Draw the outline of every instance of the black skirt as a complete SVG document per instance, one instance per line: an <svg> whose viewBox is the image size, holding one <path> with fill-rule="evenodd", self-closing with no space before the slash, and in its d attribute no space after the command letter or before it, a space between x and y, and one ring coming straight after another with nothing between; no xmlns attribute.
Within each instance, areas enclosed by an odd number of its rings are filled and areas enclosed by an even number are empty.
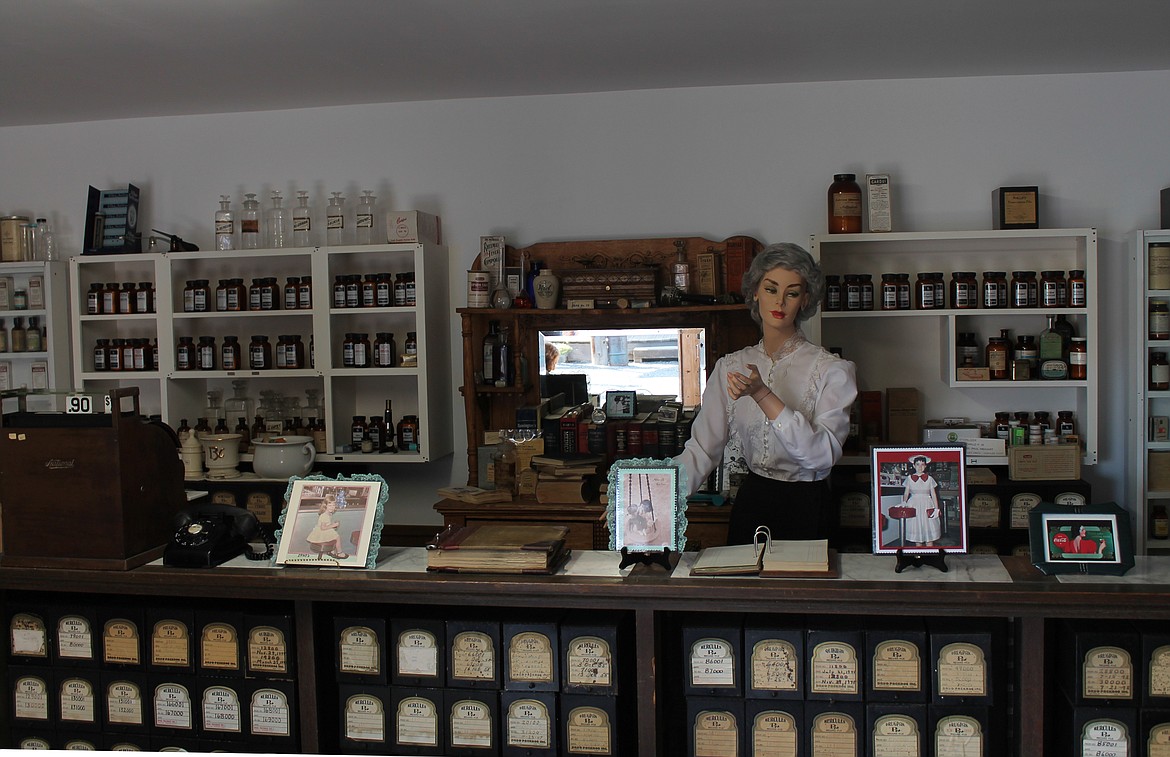
<svg viewBox="0 0 1170 757"><path fill-rule="evenodd" d="M737 491L729 520L728 544L750 544L758 526L767 526L775 540L827 539L829 532L829 518L830 494L827 480L808 482L791 482L774 480L750 472Z"/></svg>

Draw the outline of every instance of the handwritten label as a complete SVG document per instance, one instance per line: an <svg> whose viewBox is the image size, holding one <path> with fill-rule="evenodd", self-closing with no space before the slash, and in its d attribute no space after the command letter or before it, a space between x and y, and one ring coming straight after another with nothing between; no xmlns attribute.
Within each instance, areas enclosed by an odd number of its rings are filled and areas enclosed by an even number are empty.
<svg viewBox="0 0 1170 757"><path fill-rule="evenodd" d="M788 713L776 710L762 711L754 716L751 728L752 749L750 753L754 755L767 755L771 757L796 757L798 753L798 728L794 718Z"/></svg>
<svg viewBox="0 0 1170 757"><path fill-rule="evenodd" d="M1012 497L1010 507L1010 528L1017 529L1027 529L1029 526L1029 514L1032 509L1042 501L1038 495L1031 493L1018 493Z"/></svg>
<svg viewBox="0 0 1170 757"><path fill-rule="evenodd" d="M694 752L697 757L736 757L738 753L738 742L739 726L733 713L721 710L706 710L697 712L693 726Z"/></svg>
<svg viewBox="0 0 1170 757"><path fill-rule="evenodd" d="M104 661L108 663L128 665L141 665L138 626L133 621L126 619L111 619L105 623L103 630L103 649Z"/></svg>
<svg viewBox="0 0 1170 757"><path fill-rule="evenodd" d="M97 700L93 685L90 681L75 677L65 679L60 686L60 721L75 723L97 723Z"/></svg>
<svg viewBox="0 0 1170 757"><path fill-rule="evenodd" d="M242 729L241 702L236 691L228 686L211 686L204 690L202 704L203 726L204 731L219 733L240 733Z"/></svg>
<svg viewBox="0 0 1170 757"><path fill-rule="evenodd" d="M938 675L938 694L944 696L987 696L987 673L983 650L975 644L960 642L945 645L940 651L937 663Z"/></svg>
<svg viewBox="0 0 1170 757"><path fill-rule="evenodd" d="M156 728L170 728L180 730L192 730L193 705L189 692L186 687L176 683L165 683L156 687L153 700L154 720Z"/></svg>
<svg viewBox="0 0 1170 757"><path fill-rule="evenodd" d="M250 704L250 734L257 736L291 737L291 724L292 714L287 695L278 689L264 688L253 692Z"/></svg>
<svg viewBox="0 0 1170 757"><path fill-rule="evenodd" d="M379 662L380 644L377 635L372 629L362 626L352 626L344 629L340 634L338 672L367 675L378 675L382 670Z"/></svg>
<svg viewBox="0 0 1170 757"><path fill-rule="evenodd" d="M493 727L491 711L483 702L475 700L459 700L452 705L450 716L451 730L449 740L451 746L493 749Z"/></svg>
<svg viewBox="0 0 1170 757"><path fill-rule="evenodd" d="M998 528L1000 524L1000 501L997 495L987 492L980 492L971 497L969 501L969 527Z"/></svg>
<svg viewBox="0 0 1170 757"><path fill-rule="evenodd" d="M14 687L14 711L15 719L45 721L49 721L49 696L47 683L43 678L33 675L27 675L16 679Z"/></svg>
<svg viewBox="0 0 1170 757"><path fill-rule="evenodd" d="M1129 746L1129 736L1127 728L1119 721L1103 719L1087 722L1082 731L1082 754L1097 757L1131 757Z"/></svg>
<svg viewBox="0 0 1170 757"><path fill-rule="evenodd" d="M434 702L422 696L409 696L400 700L396 713L396 744L404 744L437 747L439 743L439 714Z"/></svg>
<svg viewBox="0 0 1170 757"><path fill-rule="evenodd" d="M984 754L984 741L981 724L975 719L968 716L955 715L942 717L937 721L934 737L934 753L936 757L964 757Z"/></svg>
<svg viewBox="0 0 1170 757"><path fill-rule="evenodd" d="M581 636L570 640L566 647L567 670L565 671L568 682L575 685L611 686L613 662L612 655L608 642L595 636Z"/></svg>
<svg viewBox="0 0 1170 757"><path fill-rule="evenodd" d="M841 527L850 528L869 528L871 523L871 498L863 492L845 492L839 499L839 520Z"/></svg>
<svg viewBox="0 0 1170 757"><path fill-rule="evenodd" d="M872 686L875 691L921 691L921 658L918 646L911 642L903 640L885 640L875 646L873 660L873 679Z"/></svg>
<svg viewBox="0 0 1170 757"><path fill-rule="evenodd" d="M238 671L240 667L240 650L239 641L235 627L229 623L223 622L207 623L202 630L201 641L201 667L208 669Z"/></svg>
<svg viewBox="0 0 1170 757"><path fill-rule="evenodd" d="M247 646L248 669L252 671L274 674L285 674L289 672L289 654L287 642L283 630L270 626L256 626L248 631Z"/></svg>
<svg viewBox="0 0 1170 757"><path fill-rule="evenodd" d="M78 615L66 615L59 618L57 628L57 643L58 657L63 659L84 660L94 660L94 642L92 629L88 619Z"/></svg>
<svg viewBox="0 0 1170 757"><path fill-rule="evenodd" d="M1133 668L1130 654L1122 648L1110 646L1100 646L1089 650L1086 654L1083 663L1083 696L1087 698L1110 699L1133 699Z"/></svg>
<svg viewBox="0 0 1170 757"><path fill-rule="evenodd" d="M566 718L567 753L571 754L612 755L613 734L609 714L600 708L589 706L579 706L570 710Z"/></svg>
<svg viewBox="0 0 1170 757"><path fill-rule="evenodd" d="M112 724L139 726L144 725L144 704L142 691L138 685L131 681L119 680L110 683L106 689L106 708L108 721Z"/></svg>
<svg viewBox="0 0 1170 757"><path fill-rule="evenodd" d="M522 632L513 636L510 642L507 656L508 662L508 675L510 680L528 682L551 683L553 679L553 659L554 651L547 635L537 632Z"/></svg>
<svg viewBox="0 0 1170 757"><path fill-rule="evenodd" d="M884 715L875 720L872 732L872 757L901 757L921 754L920 739L917 721L909 717L898 715Z"/></svg>
<svg viewBox="0 0 1170 757"><path fill-rule="evenodd" d="M156 666L189 667L191 663L190 658L190 640L188 626L181 621L172 619L166 619L156 622L152 629L151 636L151 663Z"/></svg>
<svg viewBox="0 0 1170 757"><path fill-rule="evenodd" d="M1147 735L1147 757L1170 757L1170 723L1162 723L1151 727Z"/></svg>
<svg viewBox="0 0 1170 757"><path fill-rule="evenodd" d="M1155 697L1170 697L1170 645L1155 648L1150 656L1148 686L1149 695Z"/></svg>
<svg viewBox="0 0 1170 757"><path fill-rule="evenodd" d="M384 742L386 738L385 733L385 721L383 704L380 699L366 694L350 696L346 701L344 709L344 731L346 738L352 741L377 742Z"/></svg>
<svg viewBox="0 0 1170 757"><path fill-rule="evenodd" d="M507 739L505 743L509 746L548 749L552 747L552 722L547 707L541 701L530 699L519 699L509 705L506 718Z"/></svg>
<svg viewBox="0 0 1170 757"><path fill-rule="evenodd" d="M47 659L48 655L47 632L43 621L40 617L26 613L17 613L12 616L10 624L10 649L12 655Z"/></svg>
<svg viewBox="0 0 1170 757"><path fill-rule="evenodd" d="M811 659L812 673L811 692L822 693L858 694L860 678L856 651L852 645L841 641L821 642L813 648Z"/></svg>
<svg viewBox="0 0 1170 757"><path fill-rule="evenodd" d="M426 629L410 629L400 632L397 642L397 656L398 674L434 678L438 676L438 651L436 635Z"/></svg>
<svg viewBox="0 0 1170 757"><path fill-rule="evenodd" d="M452 678L457 680L490 681L495 680L495 652L491 637L486 633L475 631L465 631L457 634L452 640Z"/></svg>
<svg viewBox="0 0 1170 757"><path fill-rule="evenodd" d="M754 643L750 656L751 688L755 690L776 691L796 691L798 686L799 663L795 647L792 643L782 639L765 639Z"/></svg>
<svg viewBox="0 0 1170 757"><path fill-rule="evenodd" d="M731 687L735 685L735 669L732 645L724 639L704 638L693 643L690 652L691 681L693 686L716 687Z"/></svg>
<svg viewBox="0 0 1170 757"><path fill-rule="evenodd" d="M857 757L859 744L856 724L853 718L845 713L831 712L818 714L814 717L811 729L812 753L821 757Z"/></svg>

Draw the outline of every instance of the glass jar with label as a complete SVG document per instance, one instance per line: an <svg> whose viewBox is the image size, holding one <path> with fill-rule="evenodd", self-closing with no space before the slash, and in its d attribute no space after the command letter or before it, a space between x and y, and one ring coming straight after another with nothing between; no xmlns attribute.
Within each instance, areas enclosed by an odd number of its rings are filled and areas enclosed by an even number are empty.
<svg viewBox="0 0 1170 757"><path fill-rule="evenodd" d="M995 438L1007 440L1010 438L1010 423L1011 421L1009 412L1005 411L995 412L995 420L993 426Z"/></svg>
<svg viewBox="0 0 1170 757"><path fill-rule="evenodd" d="M854 274L847 274L844 278L844 309L847 311L861 311L861 285L859 277Z"/></svg>
<svg viewBox="0 0 1170 757"><path fill-rule="evenodd" d="M101 301L103 288L102 284L96 282L91 284L87 293L86 308L87 315L97 315L102 313L101 309L102 305Z"/></svg>
<svg viewBox="0 0 1170 757"><path fill-rule="evenodd" d="M935 292L932 278L930 273L924 272L919 272L917 276L914 289L915 293L915 308L924 310L935 309Z"/></svg>
<svg viewBox="0 0 1170 757"><path fill-rule="evenodd" d="M1067 302L1067 294L1063 272L1055 270L1046 270L1041 272L1039 303L1041 307L1049 308L1060 307L1062 300Z"/></svg>
<svg viewBox="0 0 1170 757"><path fill-rule="evenodd" d="M1060 437L1072 436L1076 434L1076 425L1073 411L1069 410L1058 411L1057 422L1057 432Z"/></svg>
<svg viewBox="0 0 1170 757"><path fill-rule="evenodd" d="M365 416L356 415L352 416L350 445L351 451L357 452L361 451L362 443L366 438L367 429Z"/></svg>
<svg viewBox="0 0 1170 757"><path fill-rule="evenodd" d="M353 332L348 332L344 334L342 346L342 368L353 368L355 365L355 357L354 353L355 345L355 336Z"/></svg>
<svg viewBox="0 0 1170 757"><path fill-rule="evenodd" d="M1038 367L1038 347L1034 335L1024 335L1022 334L1017 336L1015 348L1014 358L1020 360L1028 361L1030 373L1034 375Z"/></svg>
<svg viewBox="0 0 1170 757"><path fill-rule="evenodd" d="M275 368L280 369L288 368L287 361L288 356L287 347L289 343L290 337L286 335L278 335L274 353Z"/></svg>
<svg viewBox="0 0 1170 757"><path fill-rule="evenodd" d="M982 292L981 304L984 309L993 309L1006 308L1008 304L1007 294L1008 284L1005 271L984 271L981 288Z"/></svg>
<svg viewBox="0 0 1170 757"><path fill-rule="evenodd" d="M401 273L395 274L394 283L394 305L400 307L406 306L407 302L407 287L405 275Z"/></svg>
<svg viewBox="0 0 1170 757"><path fill-rule="evenodd" d="M249 367L253 370L267 370L272 368L272 347L266 335L253 335L249 344Z"/></svg>
<svg viewBox="0 0 1170 757"><path fill-rule="evenodd" d="M389 307L393 305L394 301L394 286L391 274L387 273L382 273L377 275L375 283L375 307Z"/></svg>
<svg viewBox="0 0 1170 757"><path fill-rule="evenodd" d="M214 292L215 298L215 308L217 312L222 312L227 311L227 295L229 279L219 279Z"/></svg>
<svg viewBox="0 0 1170 757"><path fill-rule="evenodd" d="M101 309L102 314L112 315L118 313L118 300L119 284L116 282L111 282L106 284L102 290ZM191 282L193 286L195 282Z"/></svg>
<svg viewBox="0 0 1170 757"><path fill-rule="evenodd" d="M138 282L138 288L136 291L136 313L155 313L155 290L152 282L146 281Z"/></svg>
<svg viewBox="0 0 1170 757"><path fill-rule="evenodd" d="M973 332L960 332L956 341L956 358L958 367L981 367L981 351L976 340L976 334Z"/></svg>
<svg viewBox="0 0 1170 757"><path fill-rule="evenodd" d="M375 367L397 367L398 360L396 344L393 333L387 332L378 332L373 347L373 359Z"/></svg>
<svg viewBox="0 0 1170 757"><path fill-rule="evenodd" d="M1148 338L1152 340L1161 340L1170 339L1170 304L1165 300L1157 300L1151 299L1148 304Z"/></svg>
<svg viewBox="0 0 1170 757"><path fill-rule="evenodd" d="M242 369L242 352L237 336L227 335L224 339L221 350L221 355L222 369L226 371L232 371Z"/></svg>
<svg viewBox="0 0 1170 757"><path fill-rule="evenodd" d="M364 308L375 307L377 302L377 274L365 274L362 278L360 284L359 305Z"/></svg>
<svg viewBox="0 0 1170 757"><path fill-rule="evenodd" d="M843 306L842 286L840 276L834 274L825 276L824 311L831 312L841 311Z"/></svg>
<svg viewBox="0 0 1170 757"><path fill-rule="evenodd" d="M197 368L200 370L216 370L217 364L216 348L214 338L210 336L200 336L197 348Z"/></svg>
<svg viewBox="0 0 1170 757"><path fill-rule="evenodd" d="M276 310L280 309L281 293L277 277L265 277L261 282L261 310L268 311Z"/></svg>
<svg viewBox="0 0 1170 757"><path fill-rule="evenodd" d="M967 309L976 308L978 304L978 293L979 287L973 271L957 271L952 273L950 284L950 299L951 307L955 309Z"/></svg>
<svg viewBox="0 0 1170 757"><path fill-rule="evenodd" d="M1147 248L1147 262L1148 290L1170 290L1170 242L1150 242Z"/></svg>
<svg viewBox="0 0 1170 757"><path fill-rule="evenodd" d="M197 353L197 348L192 337L186 336L180 338L176 350L176 365L177 369L183 371L196 369L198 360Z"/></svg>
<svg viewBox="0 0 1170 757"><path fill-rule="evenodd" d="M302 276L298 285L297 300L296 308L301 309L311 309L313 300L312 295L313 290L312 285L312 276Z"/></svg>
<svg viewBox="0 0 1170 757"><path fill-rule="evenodd" d="M123 340L122 339L120 362L121 371L135 371L134 349L138 340L128 338Z"/></svg>
<svg viewBox="0 0 1170 757"><path fill-rule="evenodd" d="M353 363L355 368L366 368L370 367L372 358L371 354L372 350L370 341L367 333L355 333L353 336Z"/></svg>
<svg viewBox="0 0 1170 757"><path fill-rule="evenodd" d="M294 276L287 276L284 288L284 309L289 310L294 310L299 308L299 293L300 277Z"/></svg>
<svg viewBox="0 0 1170 757"><path fill-rule="evenodd" d="M1029 288L1027 272L1019 270L1012 272L1012 278L1010 283L1009 296L1009 304L1011 308L1025 308L1029 307Z"/></svg>
<svg viewBox="0 0 1170 757"><path fill-rule="evenodd" d="M881 276L881 285L880 306L883 311L898 310L898 274L890 273L883 273Z"/></svg>
<svg viewBox="0 0 1170 757"><path fill-rule="evenodd" d="M397 426L398 446L401 451L408 452L418 452L420 440L419 437L419 424L417 416L411 415L402 416Z"/></svg>
<svg viewBox="0 0 1170 757"><path fill-rule="evenodd" d="M1167 362L1167 352L1155 351L1150 353L1149 370L1149 389L1153 391L1159 391L1170 390L1170 363Z"/></svg>
<svg viewBox="0 0 1170 757"><path fill-rule="evenodd" d="M875 292L871 274L859 274L859 279L861 302L861 310L866 311L872 311L874 307ZM412 306L415 304L409 297L412 288L408 288L408 304ZM413 274L410 274L411 278L411 282L413 282Z"/></svg>
<svg viewBox="0 0 1170 757"><path fill-rule="evenodd" d="M306 363L305 346L300 335L290 335L290 342L286 347L286 367L292 369L305 369Z"/></svg>
<svg viewBox="0 0 1170 757"><path fill-rule="evenodd" d="M99 372L107 370L107 357L110 341L108 338L97 339L93 352L94 370Z"/></svg>
<svg viewBox="0 0 1170 757"><path fill-rule="evenodd" d="M333 308L346 308L346 277L340 274L335 276L333 284L333 290L332 304Z"/></svg>
<svg viewBox="0 0 1170 757"><path fill-rule="evenodd" d="M417 359L417 345L416 332L410 330L407 335L404 345L404 355L413 359Z"/></svg>
<svg viewBox="0 0 1170 757"><path fill-rule="evenodd" d="M252 278L248 291L248 311L261 311L262 305L263 279L258 277Z"/></svg>
<svg viewBox="0 0 1170 757"><path fill-rule="evenodd" d="M834 174L834 180L828 190L828 233L860 233L862 229L862 192L856 181L856 175L851 173Z"/></svg>
<svg viewBox="0 0 1170 757"><path fill-rule="evenodd" d="M409 307L414 307L417 303L417 299L415 273L411 271L404 274L406 293L405 305ZM871 302L872 300L872 289L871 291Z"/></svg>
<svg viewBox="0 0 1170 757"><path fill-rule="evenodd" d="M1069 379L1082 380L1087 378L1087 339L1084 337L1072 337L1070 346L1069 363Z"/></svg>
<svg viewBox="0 0 1170 757"><path fill-rule="evenodd" d="M994 380L1005 380L1009 378L1009 347L1006 339L1002 337L990 337L985 350L985 361L990 373L990 378Z"/></svg>
<svg viewBox="0 0 1170 757"><path fill-rule="evenodd" d="M1170 518L1168 518L1166 506L1161 504L1151 506L1150 518L1149 535L1150 539L1165 540L1170 537Z"/></svg>

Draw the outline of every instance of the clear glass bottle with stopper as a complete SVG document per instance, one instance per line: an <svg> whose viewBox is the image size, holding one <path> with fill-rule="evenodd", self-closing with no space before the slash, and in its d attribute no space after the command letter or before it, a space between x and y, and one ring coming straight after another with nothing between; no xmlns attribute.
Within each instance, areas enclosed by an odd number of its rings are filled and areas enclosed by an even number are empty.
<svg viewBox="0 0 1170 757"><path fill-rule="evenodd" d="M311 210L308 203L308 192L300 189L297 193L297 204L292 211L292 223L293 247L305 247L314 246L312 233Z"/></svg>
<svg viewBox="0 0 1170 757"><path fill-rule="evenodd" d="M216 249L221 251L234 249L234 217L230 207L230 195L220 195L220 208L215 214L215 239Z"/></svg>
<svg viewBox="0 0 1170 757"><path fill-rule="evenodd" d="M240 226L241 234L241 249L258 249L260 245L260 215L259 204L254 193L247 193L244 200Z"/></svg>
<svg viewBox="0 0 1170 757"><path fill-rule="evenodd" d="M241 418L249 418L255 416L254 401L247 394L248 381L237 379L232 381L232 396L224 401L224 417L233 422Z"/></svg>
<svg viewBox="0 0 1170 757"><path fill-rule="evenodd" d="M344 210L343 206L344 198L341 192L331 192L332 196L329 202L326 215L326 243L331 246L343 245L344 241Z"/></svg>
<svg viewBox="0 0 1170 757"><path fill-rule="evenodd" d="M38 259L45 261L55 261L59 258L53 233L46 218L37 218L37 240L39 247Z"/></svg>
<svg viewBox="0 0 1170 757"><path fill-rule="evenodd" d="M363 190L363 195L359 201L359 206L356 211L355 224L355 244L371 244L375 242L374 236L375 220L375 198L371 190Z"/></svg>
<svg viewBox="0 0 1170 757"><path fill-rule="evenodd" d="M284 248L287 244L287 211L282 205L282 193L274 190L271 194L273 204L267 213L267 243L270 248Z"/></svg>

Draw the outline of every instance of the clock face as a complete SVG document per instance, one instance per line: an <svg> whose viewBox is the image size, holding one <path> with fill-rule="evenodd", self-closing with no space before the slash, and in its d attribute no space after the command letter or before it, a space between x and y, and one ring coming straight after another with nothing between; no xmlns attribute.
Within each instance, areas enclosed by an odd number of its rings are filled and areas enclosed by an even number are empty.
<svg viewBox="0 0 1170 757"><path fill-rule="evenodd" d="M135 205L129 205L127 212L127 229L135 229L137 225L137 210Z"/></svg>

